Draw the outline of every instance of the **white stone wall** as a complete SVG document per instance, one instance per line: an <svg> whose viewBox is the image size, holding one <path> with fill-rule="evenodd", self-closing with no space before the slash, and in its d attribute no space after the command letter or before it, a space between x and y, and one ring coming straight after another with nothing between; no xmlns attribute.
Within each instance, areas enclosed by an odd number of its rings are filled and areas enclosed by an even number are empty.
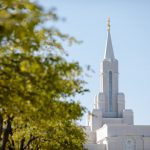
<svg viewBox="0 0 150 150"><path fill-rule="evenodd" d="M96 131L98 129L102 126L102 112L98 109L93 109L91 117L91 122L92 126L91 127L92 131Z"/></svg>
<svg viewBox="0 0 150 150"><path fill-rule="evenodd" d="M85 143L90 144L96 144L96 132L90 131L88 132L86 132L87 138L87 142Z"/></svg>
<svg viewBox="0 0 150 150"><path fill-rule="evenodd" d="M123 124L123 118L103 118L103 124Z"/></svg>
<svg viewBox="0 0 150 150"><path fill-rule="evenodd" d="M123 150L122 147L122 140L120 138L116 137L109 137L105 139L106 143L106 150Z"/></svg>
<svg viewBox="0 0 150 150"><path fill-rule="evenodd" d="M124 111L123 109L123 114L124 124L133 125L134 124L134 120L133 115L134 117L133 112L131 109L125 109Z"/></svg>
<svg viewBox="0 0 150 150"><path fill-rule="evenodd" d="M107 133L108 131L108 137L121 136L131 136L129 135L134 136L132 135L136 136L149 137L150 137L150 126L142 125L116 125L110 124L112 125L107 125L107 131L108 129Z"/></svg>
<svg viewBox="0 0 150 150"><path fill-rule="evenodd" d="M124 93L118 93L118 116L119 118L123 117L123 110L125 110L125 97Z"/></svg>
<svg viewBox="0 0 150 150"><path fill-rule="evenodd" d="M105 104L104 93L100 92L97 97L97 109L100 109L102 112L103 114L105 111Z"/></svg>
<svg viewBox="0 0 150 150"><path fill-rule="evenodd" d="M105 145L103 144L99 145L101 144L85 144L85 146L83 146L89 150L106 150Z"/></svg>
<svg viewBox="0 0 150 150"><path fill-rule="evenodd" d="M96 131L96 143L101 143L102 139L103 141L105 137L108 137L108 131L107 133L108 130L106 125L104 125L104 126Z"/></svg>
<svg viewBox="0 0 150 150"><path fill-rule="evenodd" d="M131 136L131 135L129 136L122 136L110 137L104 138L102 142L98 144L86 144L85 147L86 148L89 150L150 150L150 137L134 136L135 135Z"/></svg>
<svg viewBox="0 0 150 150"><path fill-rule="evenodd" d="M144 150L150 150L150 137L143 137L144 146Z"/></svg>

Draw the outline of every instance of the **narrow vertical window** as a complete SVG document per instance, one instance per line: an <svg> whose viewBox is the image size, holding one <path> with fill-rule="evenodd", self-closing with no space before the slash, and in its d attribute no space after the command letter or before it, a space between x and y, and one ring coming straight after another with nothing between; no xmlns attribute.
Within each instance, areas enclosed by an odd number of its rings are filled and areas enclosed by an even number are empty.
<svg viewBox="0 0 150 150"><path fill-rule="evenodd" d="M112 71L109 71L109 111L112 111Z"/></svg>

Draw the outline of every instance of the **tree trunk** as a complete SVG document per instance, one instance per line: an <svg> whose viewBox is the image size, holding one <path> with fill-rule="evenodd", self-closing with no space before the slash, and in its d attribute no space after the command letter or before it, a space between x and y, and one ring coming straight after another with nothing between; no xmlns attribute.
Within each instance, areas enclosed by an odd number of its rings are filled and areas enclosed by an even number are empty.
<svg viewBox="0 0 150 150"><path fill-rule="evenodd" d="M11 124L12 126L13 117L8 116L6 129L4 131L3 140L2 138L3 142L2 140L2 146L1 150L6 150L6 145L8 141L9 135L10 133L12 136L12 131Z"/></svg>
<svg viewBox="0 0 150 150"><path fill-rule="evenodd" d="M0 141L2 138L3 126L3 118L1 114L0 115Z"/></svg>

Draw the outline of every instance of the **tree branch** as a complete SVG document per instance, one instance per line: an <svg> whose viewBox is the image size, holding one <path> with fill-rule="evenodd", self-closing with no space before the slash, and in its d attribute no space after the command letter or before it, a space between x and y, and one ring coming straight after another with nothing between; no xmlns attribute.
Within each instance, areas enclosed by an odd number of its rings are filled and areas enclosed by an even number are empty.
<svg viewBox="0 0 150 150"><path fill-rule="evenodd" d="M30 143L40 137L35 137L32 135L30 135L30 138L27 143L24 147L24 150L28 149L26 148L29 147Z"/></svg>
<svg viewBox="0 0 150 150"><path fill-rule="evenodd" d="M23 137L20 142L20 150L24 150L24 147L25 137Z"/></svg>

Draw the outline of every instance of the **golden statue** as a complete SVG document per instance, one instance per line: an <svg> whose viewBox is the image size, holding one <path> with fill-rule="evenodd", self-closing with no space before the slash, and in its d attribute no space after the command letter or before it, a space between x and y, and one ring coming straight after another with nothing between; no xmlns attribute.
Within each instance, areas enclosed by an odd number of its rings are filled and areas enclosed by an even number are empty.
<svg viewBox="0 0 150 150"><path fill-rule="evenodd" d="M110 17L108 17L107 24L107 30L110 31Z"/></svg>

